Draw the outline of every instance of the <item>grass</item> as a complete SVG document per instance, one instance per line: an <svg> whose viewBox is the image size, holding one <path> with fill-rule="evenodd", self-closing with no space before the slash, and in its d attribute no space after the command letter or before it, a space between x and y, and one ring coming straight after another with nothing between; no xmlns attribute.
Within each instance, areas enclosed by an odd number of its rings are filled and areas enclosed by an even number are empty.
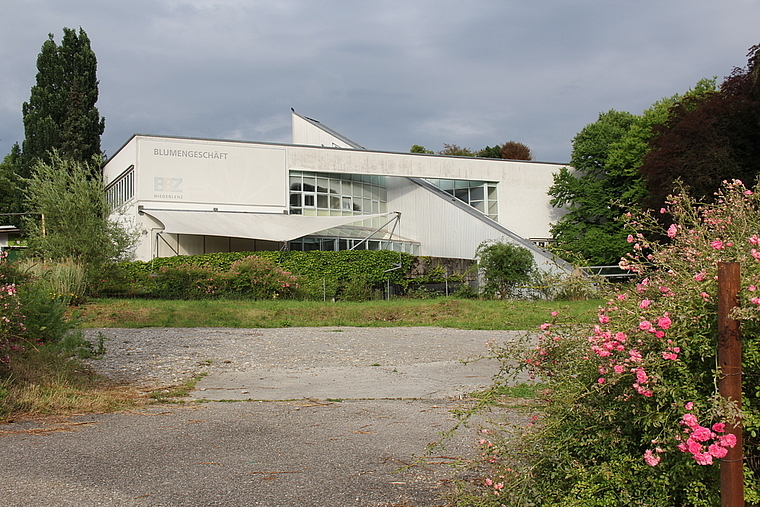
<svg viewBox="0 0 760 507"><path fill-rule="evenodd" d="M102 413L127 408L134 405L138 398L137 393L115 385L96 375L81 366L80 362L72 359L68 354L62 354L60 348L55 346L33 347L22 353L14 353L9 364L0 365L0 422L8 422L29 417L52 415L70 415L82 413Z"/></svg>
<svg viewBox="0 0 760 507"><path fill-rule="evenodd" d="M189 395L200 380L207 375L207 373L203 373L198 376L186 382L185 384L167 389L162 389L151 392L149 397L159 402L168 403L176 403L178 398L183 398Z"/></svg>
<svg viewBox="0 0 760 507"><path fill-rule="evenodd" d="M498 301L441 298L424 300L402 300L328 303L305 301L232 301L213 300L195 301L128 299L98 299L80 307L77 311L84 327L96 328L105 327L141 328L146 327L221 327L241 328L315 327L354 326L364 327L429 326L484 330L517 330L534 329L550 318L550 313L556 310L565 315L581 319L592 318L599 304L599 300L567 302L533 301Z"/></svg>

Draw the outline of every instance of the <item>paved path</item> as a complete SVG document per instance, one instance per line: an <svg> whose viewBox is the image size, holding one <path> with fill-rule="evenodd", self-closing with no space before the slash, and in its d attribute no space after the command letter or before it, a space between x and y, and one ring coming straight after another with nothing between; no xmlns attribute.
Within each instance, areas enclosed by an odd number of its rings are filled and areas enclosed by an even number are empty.
<svg viewBox="0 0 760 507"><path fill-rule="evenodd" d="M334 331L326 342L324 330L273 332L277 339L267 346L267 330L255 335L259 341L258 354L233 359L209 358L207 374L190 398L207 402L159 406L124 413L78 416L65 420L30 421L0 426L1 505L30 507L77 506L443 506L442 496L457 473L465 473L451 466L457 458L472 456L479 423L461 432L443 448L399 473L455 422L450 410L467 401L459 400L465 393L487 384L498 365L483 360L464 366L456 360L483 354L485 341L512 337L508 333L389 329ZM185 357L192 357L198 341L213 335L221 356L239 351L240 347L227 348L216 333L187 333L181 347ZM129 330L108 330L114 356L119 354L116 339L141 350L151 344L136 341L139 334ZM311 343L301 358L290 346L298 338ZM522 413L507 414L517 425L526 417ZM235 329L225 340L242 340ZM139 340L151 340L151 335L142 329ZM448 348L457 356L443 360ZM256 400L229 403L208 400Z"/></svg>

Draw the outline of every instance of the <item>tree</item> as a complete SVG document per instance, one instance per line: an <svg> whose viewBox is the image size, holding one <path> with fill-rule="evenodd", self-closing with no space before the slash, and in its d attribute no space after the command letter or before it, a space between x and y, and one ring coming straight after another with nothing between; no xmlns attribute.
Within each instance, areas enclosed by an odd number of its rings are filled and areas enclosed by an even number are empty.
<svg viewBox="0 0 760 507"><path fill-rule="evenodd" d="M19 172L21 154L19 145L16 143L12 148L10 153L4 157L3 161L0 165L0 213L17 213L21 211L22 207L22 196L18 190L19 186ZM19 225L20 221L19 217L9 216L2 216L0 219L0 225L7 224Z"/></svg>
<svg viewBox="0 0 760 507"><path fill-rule="evenodd" d="M525 144L513 141L509 141L501 146L500 154L502 159L519 160L533 160L533 155L529 147Z"/></svg>
<svg viewBox="0 0 760 507"><path fill-rule="evenodd" d="M701 200L711 201L722 181L738 178L751 185L760 173L760 80L760 45L750 49L747 69L736 69L721 85L719 90L687 98L674 106L667 121L654 128L656 135L652 138L650 150L644 158L641 171L648 193L645 205L658 210L663 204L667 195L673 191L676 180L681 180L690 190L691 194Z"/></svg>
<svg viewBox="0 0 760 507"><path fill-rule="evenodd" d="M433 154L434 153L432 150L428 150L423 146L415 144L411 147L410 152L411 153L429 154Z"/></svg>
<svg viewBox="0 0 760 507"><path fill-rule="evenodd" d="M55 43L53 33L44 44L37 60L36 84L32 87L29 102L25 102L22 107L25 136L23 143L23 156L28 171L38 159L50 163L50 150L57 150L58 157L80 162L91 162L95 156L102 156L100 139L105 127L105 119L101 117L95 105L98 98L98 81L96 75L97 62L87 34L80 27L78 35L74 29L63 28L64 35L60 46Z"/></svg>
<svg viewBox="0 0 760 507"><path fill-rule="evenodd" d="M502 145L494 145L493 147L487 146L479 151L477 152L476 156L483 158L493 158L498 159L502 158Z"/></svg>
<svg viewBox="0 0 760 507"><path fill-rule="evenodd" d="M477 155L468 148L464 148L459 146L455 144L450 144L444 143L444 148L437 153L441 155L460 156L473 157Z"/></svg>
<svg viewBox="0 0 760 507"><path fill-rule="evenodd" d="M566 208L569 212L551 228L558 253L575 261L601 265L616 263L631 249L626 240L627 236L617 221L630 208L639 206L647 199L648 191L640 171L645 156L650 148L650 141L656 134L656 127L667 121L673 106L715 92L715 80L703 79L683 95L676 95L657 101L640 115L612 110L599 115L597 122L587 125L574 139L570 165L575 171L565 168L556 174L549 194L553 196L552 205Z"/></svg>
<svg viewBox="0 0 760 507"><path fill-rule="evenodd" d="M569 211L552 227L552 234L558 249L563 252L563 256L578 262L588 262L594 265L605 265L617 262L629 247L626 241L626 235L616 220L623 212L619 206L612 203L611 199L621 195L621 189L611 185L605 168L613 146L622 140L635 121L635 117L630 113L611 110L600 114L596 122L588 125L574 137L570 164L574 170L564 167L554 177L554 182L548 193L554 197L551 201L552 206L565 208Z"/></svg>
<svg viewBox="0 0 760 507"><path fill-rule="evenodd" d="M511 243L486 241L480 244L476 252L476 257L479 269L483 272L486 282L484 292L488 294L494 294L503 299L513 295L517 286L528 281L535 265L532 253L526 248Z"/></svg>
<svg viewBox="0 0 760 507"><path fill-rule="evenodd" d="M92 176L96 172L86 163L63 158L55 151L51 151L49 163L39 160L34 167L25 192L29 211L40 214L27 219L28 251L34 257L53 260L71 259L87 266L90 277L106 263L128 258L135 242L135 236L121 225L109 219L111 211L106 201L102 179ZM41 219L44 214L44 227Z"/></svg>

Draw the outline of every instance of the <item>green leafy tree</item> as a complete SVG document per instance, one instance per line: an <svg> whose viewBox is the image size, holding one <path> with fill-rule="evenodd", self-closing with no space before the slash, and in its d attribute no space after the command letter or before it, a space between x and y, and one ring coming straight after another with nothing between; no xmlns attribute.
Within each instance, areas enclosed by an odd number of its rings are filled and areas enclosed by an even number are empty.
<svg viewBox="0 0 760 507"><path fill-rule="evenodd" d="M433 154L434 153L432 150L428 150L423 146L415 144L414 146L413 144L410 150L410 153Z"/></svg>
<svg viewBox="0 0 760 507"><path fill-rule="evenodd" d="M597 122L587 125L574 139L570 165L574 170L563 168L556 174L549 194L553 196L552 205L570 210L551 228L558 252L573 261L602 265L617 263L631 249L626 240L627 234L620 225L619 218L627 211L638 206L648 198L648 190L640 171L645 157L650 149L650 142L656 135L656 128L667 121L674 106L715 92L715 80L703 79L683 95L677 95L659 100L640 115L612 110L599 115Z"/></svg>
<svg viewBox="0 0 760 507"><path fill-rule="evenodd" d="M444 143L444 149L440 150L437 154L444 155L473 157L477 155L468 148L461 147L455 144L450 144Z"/></svg>
<svg viewBox="0 0 760 507"><path fill-rule="evenodd" d="M23 207L23 197L20 191L21 175L22 171L21 156L21 151L17 142L12 148L10 153L4 157L3 161L0 165L0 213L18 213L22 211ZM18 226L22 223L20 216L12 216L6 215L0 217L0 225L5 224L12 224Z"/></svg>
<svg viewBox="0 0 760 507"><path fill-rule="evenodd" d="M51 162L37 161L26 189L27 206L30 211L39 214L27 220L29 254L39 258L54 260L71 260L87 265L89 279L107 263L128 258L136 238L124 226L109 219L111 211L106 201L102 179L91 176L96 172L86 163L63 158L54 151L50 154Z"/></svg>
<svg viewBox="0 0 760 507"><path fill-rule="evenodd" d="M98 99L97 60L86 33L80 28L78 34L74 29L63 28L64 35L60 45L56 44L52 33L44 43L37 60L36 84L32 87L29 102L25 102L22 107L25 136L23 144L23 153L28 170L38 160L50 162L50 151L56 149L59 157L81 162L90 162L94 157L102 155L100 139L105 127L105 120L101 117L95 105Z"/></svg>
<svg viewBox="0 0 760 507"><path fill-rule="evenodd" d="M515 295L515 290L519 284L528 282L535 265L532 253L526 248L511 243L490 241L486 241L480 244L476 252L476 257L479 268L482 272L486 282L483 292L487 294L494 294L501 299Z"/></svg>
<svg viewBox="0 0 760 507"><path fill-rule="evenodd" d="M552 227L552 234L556 242L556 247L563 255L577 262L588 262L594 265L604 265L614 263L629 249L625 234L617 220L623 212L620 207L611 201L629 187L627 181L615 183L608 177L607 163L612 147L622 140L635 121L635 117L630 113L611 110L600 114L596 122L588 125L574 137L570 164L573 169L564 167L555 175L553 184L549 190L552 206L565 208L569 211Z"/></svg>
<svg viewBox="0 0 760 507"><path fill-rule="evenodd" d="M476 156L483 158L493 158L498 159L502 158L502 145L494 145L493 147L487 146L479 151L477 152Z"/></svg>

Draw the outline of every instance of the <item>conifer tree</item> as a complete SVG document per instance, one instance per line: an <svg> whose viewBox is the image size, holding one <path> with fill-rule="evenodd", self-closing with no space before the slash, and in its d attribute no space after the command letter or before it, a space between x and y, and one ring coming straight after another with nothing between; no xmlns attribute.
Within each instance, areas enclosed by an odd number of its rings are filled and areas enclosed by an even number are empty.
<svg viewBox="0 0 760 507"><path fill-rule="evenodd" d="M37 60L36 84L32 87L29 102L25 102L22 107L25 132L23 147L24 164L27 170L37 161L50 162L50 151L56 149L60 157L77 162L91 162L95 156L102 156L100 138L106 126L95 105L98 98L97 62L87 34L80 28L78 34L73 28L63 28L64 35L60 45L56 44L52 33L44 43Z"/></svg>

